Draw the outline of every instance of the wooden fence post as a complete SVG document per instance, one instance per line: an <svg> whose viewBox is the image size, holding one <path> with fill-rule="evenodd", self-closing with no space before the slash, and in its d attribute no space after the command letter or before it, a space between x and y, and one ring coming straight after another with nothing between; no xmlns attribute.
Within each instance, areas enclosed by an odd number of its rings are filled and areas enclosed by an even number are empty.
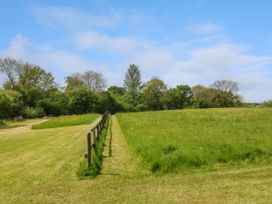
<svg viewBox="0 0 272 204"><path fill-rule="evenodd" d="M90 168L91 166L91 133L87 133L87 168Z"/></svg>
<svg viewBox="0 0 272 204"><path fill-rule="evenodd" d="M93 145L95 149L96 147L96 135L95 128L94 128L91 130L93 134Z"/></svg>

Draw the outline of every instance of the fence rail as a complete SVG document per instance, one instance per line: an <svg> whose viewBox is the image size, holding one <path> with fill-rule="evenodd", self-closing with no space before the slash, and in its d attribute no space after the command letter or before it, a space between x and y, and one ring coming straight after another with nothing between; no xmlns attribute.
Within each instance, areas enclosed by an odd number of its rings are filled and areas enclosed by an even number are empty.
<svg viewBox="0 0 272 204"><path fill-rule="evenodd" d="M85 157L87 160L86 165L87 163L87 168L90 168L92 164L91 162L92 160L92 151L93 147L95 149L98 141L100 140L103 129L105 126L105 124L109 115L109 113L107 110L102 116L99 122L92 128L91 128L90 132L87 133L87 154L86 152Z"/></svg>

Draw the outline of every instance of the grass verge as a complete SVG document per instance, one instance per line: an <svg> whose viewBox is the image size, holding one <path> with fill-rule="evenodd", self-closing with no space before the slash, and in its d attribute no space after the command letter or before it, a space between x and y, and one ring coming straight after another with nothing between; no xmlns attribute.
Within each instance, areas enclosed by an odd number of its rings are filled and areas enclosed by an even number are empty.
<svg viewBox="0 0 272 204"><path fill-rule="evenodd" d="M97 114L85 114L83 115L75 115L67 116L53 117L49 119L49 120L45 122L40 124L34 125L32 127L33 130L40 129L52 128L63 127L72 126L89 124L91 123L101 115Z"/></svg>
<svg viewBox="0 0 272 204"><path fill-rule="evenodd" d="M86 159L82 160L80 163L79 167L76 172L77 176L81 179L88 178L93 178L100 174L102 166L103 158L103 151L107 134L109 124L110 116L109 116L106 121L99 140L97 140L96 147L97 148L92 148L92 150L91 155L92 153L91 160L91 167L89 168L86 167Z"/></svg>

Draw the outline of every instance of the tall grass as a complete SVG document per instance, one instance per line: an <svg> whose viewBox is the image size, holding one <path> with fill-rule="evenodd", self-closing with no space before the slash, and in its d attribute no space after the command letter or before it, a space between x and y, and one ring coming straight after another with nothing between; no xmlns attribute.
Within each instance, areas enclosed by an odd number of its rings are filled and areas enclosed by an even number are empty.
<svg viewBox="0 0 272 204"><path fill-rule="evenodd" d="M35 125L32 126L32 129L40 129L53 128L71 126L82 125L91 123L101 115L97 114L85 114L83 115L73 115L67 116L53 117L51 118L47 121L43 123Z"/></svg>
<svg viewBox="0 0 272 204"><path fill-rule="evenodd" d="M81 179L88 178L93 178L100 174L102 166L103 158L103 152L105 141L107 134L109 123L109 116L106 121L99 140L97 140L96 144L96 148L92 148L91 157L91 167L89 168L86 167L86 159L82 160L80 163L80 165L76 172L77 176Z"/></svg>
<svg viewBox="0 0 272 204"><path fill-rule="evenodd" d="M123 113L117 115L120 124L129 144L143 159L153 172L172 172L205 166L213 168L216 164L225 163L253 162L261 160L271 159L272 155L272 108L260 109L241 109L216 109L194 110L168 111L153 112L133 113Z"/></svg>

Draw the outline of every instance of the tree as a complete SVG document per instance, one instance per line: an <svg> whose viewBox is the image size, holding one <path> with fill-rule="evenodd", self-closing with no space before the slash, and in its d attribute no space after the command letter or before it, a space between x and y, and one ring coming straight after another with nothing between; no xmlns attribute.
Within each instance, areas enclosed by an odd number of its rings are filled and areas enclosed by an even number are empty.
<svg viewBox="0 0 272 204"><path fill-rule="evenodd" d="M236 93L240 90L239 89L238 83L230 80L216 80L211 86L212 88L216 90L216 95L214 99L215 103L217 104L221 107L229 107L240 106L241 104L241 97Z"/></svg>
<svg viewBox="0 0 272 204"><path fill-rule="evenodd" d="M81 114L86 113L95 112L97 105L97 101L98 101L97 97L94 92L86 88L82 88L78 89L75 89L67 92L67 93L69 100L70 113L77 114Z"/></svg>
<svg viewBox="0 0 272 204"><path fill-rule="evenodd" d="M122 96L126 93L126 89L122 87L115 86L111 86L106 90L109 92L116 95Z"/></svg>
<svg viewBox="0 0 272 204"><path fill-rule="evenodd" d="M131 64L128 70L127 71L124 81L124 88L126 89L128 96L128 100L131 105L132 103L132 106L136 106L138 99L139 94L142 82L141 79L141 75L138 66Z"/></svg>
<svg viewBox="0 0 272 204"><path fill-rule="evenodd" d="M82 79L81 80L81 75L79 73L75 73L77 74L74 74L70 76L66 77L65 81L66 83L66 89L64 90L69 91L79 89L86 87Z"/></svg>
<svg viewBox="0 0 272 204"><path fill-rule="evenodd" d="M42 89L40 90L45 91L53 88L57 85L55 85L54 78L50 72L46 72L45 70L40 67L36 65L31 65L27 63L25 64L24 64L17 70L19 78L18 81L19 87L24 89L35 88Z"/></svg>
<svg viewBox="0 0 272 204"><path fill-rule="evenodd" d="M149 109L154 110L158 110L163 109L164 102L163 99L164 95L166 91L166 86L163 81L158 78L154 77L149 81L148 81L143 89L141 97L142 101L148 108Z"/></svg>
<svg viewBox="0 0 272 204"><path fill-rule="evenodd" d="M165 95L165 101L167 109L171 109L182 108L186 106L190 106L192 102L193 93L190 86L186 85L179 85L175 87L177 88L172 88L168 90L167 91Z"/></svg>
<svg viewBox="0 0 272 204"><path fill-rule="evenodd" d="M14 59L6 58L4 59L0 59L0 72L2 72L7 75L8 80L4 87L10 89L16 89L16 85L17 75L18 71L22 65L22 64Z"/></svg>
<svg viewBox="0 0 272 204"><path fill-rule="evenodd" d="M12 118L16 116L20 115L23 108L22 99L21 100L21 95L19 92L11 90L8 91L4 90L0 90L0 119L8 118Z"/></svg>
<svg viewBox="0 0 272 204"><path fill-rule="evenodd" d="M208 88L202 85L197 85L193 87L192 86L193 96L193 102L196 107L203 108L216 107L216 103L215 105L214 100L216 94L214 89Z"/></svg>
<svg viewBox="0 0 272 204"><path fill-rule="evenodd" d="M88 71L81 75L81 78L84 83L86 87L93 91L97 93L98 92L102 92L106 86L106 81L101 73L99 73L92 71Z"/></svg>
<svg viewBox="0 0 272 204"><path fill-rule="evenodd" d="M238 83L230 80L218 80L214 82L211 86L213 88L219 91L223 92L227 92L233 94L237 93L239 90L239 88Z"/></svg>

